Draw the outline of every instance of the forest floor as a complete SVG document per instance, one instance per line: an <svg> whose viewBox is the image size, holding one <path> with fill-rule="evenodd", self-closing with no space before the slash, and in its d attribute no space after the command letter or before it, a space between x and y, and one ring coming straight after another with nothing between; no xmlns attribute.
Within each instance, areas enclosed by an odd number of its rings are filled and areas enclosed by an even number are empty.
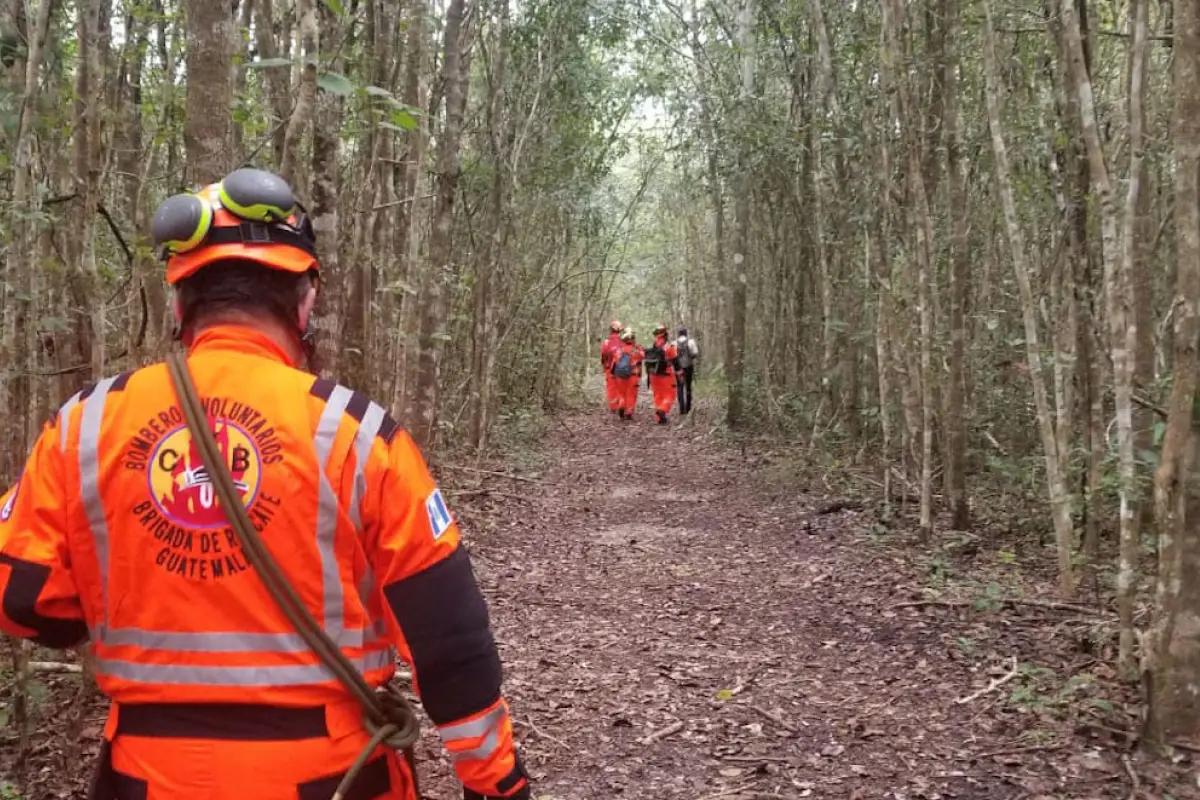
<svg viewBox="0 0 1200 800"><path fill-rule="evenodd" d="M880 526L870 510L831 509L830 498L772 477L771 454L728 445L716 436L717 411L703 406L689 420L657 427L646 414L628 424L595 410L556 420L535 452L483 470L446 465L438 470L469 541L477 573L489 601L521 749L539 800L822 798L1045 800L1052 798L1187 798L1200 796L1191 750L1151 759L1133 746L1136 692L1116 680L1107 659L1112 626L1107 609L1053 603L1035 565L1019 571L978 540L944 532L932 544L916 545L908 531ZM39 676L38 717L26 780L25 800L76 797L89 771L105 709L97 697L79 708L77 676ZM429 725L418 748L425 793L430 800L461 798ZM13 776L13 736L3 741L3 776Z"/></svg>

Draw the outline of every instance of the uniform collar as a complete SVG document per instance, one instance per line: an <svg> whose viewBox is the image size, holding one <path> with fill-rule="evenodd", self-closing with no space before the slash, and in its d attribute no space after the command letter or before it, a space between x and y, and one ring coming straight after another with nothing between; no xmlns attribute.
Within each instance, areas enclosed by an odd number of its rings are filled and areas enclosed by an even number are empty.
<svg viewBox="0 0 1200 800"><path fill-rule="evenodd" d="M189 350L190 354L214 351L232 351L241 354L262 357L294 367L296 366L293 360L279 344L266 334L247 326L232 324L224 324L206 328L196 335Z"/></svg>

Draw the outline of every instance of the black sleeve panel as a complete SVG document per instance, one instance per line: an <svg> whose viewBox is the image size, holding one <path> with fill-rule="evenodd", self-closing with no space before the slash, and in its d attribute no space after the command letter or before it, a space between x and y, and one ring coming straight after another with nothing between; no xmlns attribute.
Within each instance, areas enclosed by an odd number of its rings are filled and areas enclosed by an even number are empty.
<svg viewBox="0 0 1200 800"><path fill-rule="evenodd" d="M475 580L467 552L460 546L452 555L420 573L385 586L384 592L409 646L422 702L431 720L438 725L445 725L485 710L500 698L501 665L490 629L487 606Z"/></svg>
<svg viewBox="0 0 1200 800"><path fill-rule="evenodd" d="M38 598L50 575L50 568L44 565L23 560L0 552L0 562L9 566L11 571L1 601L4 614L15 623L36 632L33 641L44 646L54 648L70 648L84 641L88 635L87 625L81 620L71 620L43 616L37 611Z"/></svg>

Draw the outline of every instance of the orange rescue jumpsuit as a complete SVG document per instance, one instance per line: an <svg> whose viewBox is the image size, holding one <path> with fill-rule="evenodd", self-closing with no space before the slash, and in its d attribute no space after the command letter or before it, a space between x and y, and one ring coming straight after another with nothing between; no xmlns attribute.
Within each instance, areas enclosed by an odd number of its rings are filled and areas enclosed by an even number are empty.
<svg viewBox="0 0 1200 800"><path fill-rule="evenodd" d="M603 344L601 350L601 362L606 378L606 394L609 411L615 413L621 408L621 387L618 379L611 374L611 369L616 353L622 345L619 332L613 332Z"/></svg>
<svg viewBox="0 0 1200 800"><path fill-rule="evenodd" d="M113 701L105 732L109 788L119 800L327 799L368 739L357 704L300 639L243 555L193 446L164 365L158 364L94 384L68 401L40 434L20 479L0 500L0 630L53 647L70 647L89 637L99 686ZM268 336L229 325L200 332L188 359L206 410L251 519L311 613L373 686L385 683L395 672L396 650L413 668L415 686L470 797L529 798L528 780L517 756L487 611L457 527L417 448L383 408L350 389L295 369ZM350 796L359 799L415 800L409 769L401 756L381 746L367 763Z"/></svg>
<svg viewBox="0 0 1200 800"><path fill-rule="evenodd" d="M644 355L642 348L632 343L622 343L614 356L614 362L621 352L629 353L633 363L633 374L627 378L612 378L617 384L620 395L620 409L625 419L632 419L636 409L640 380L642 369L641 365Z"/></svg>
<svg viewBox="0 0 1200 800"><path fill-rule="evenodd" d="M669 343L665 337L660 336L656 338L656 346L662 349L666 356L666 372L660 375L650 374L648 377L653 396L654 405L660 419L665 419L672 409L676 396L677 390L674 364L678 356L677 348L674 343Z"/></svg>

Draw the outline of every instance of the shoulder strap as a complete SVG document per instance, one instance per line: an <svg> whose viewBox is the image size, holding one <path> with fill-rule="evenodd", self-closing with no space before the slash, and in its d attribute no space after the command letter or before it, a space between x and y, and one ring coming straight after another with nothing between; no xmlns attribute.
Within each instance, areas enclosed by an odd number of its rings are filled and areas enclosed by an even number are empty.
<svg viewBox="0 0 1200 800"><path fill-rule="evenodd" d="M279 566L263 543L248 515L210 428L185 359L178 352L171 352L166 360L173 386L191 435L228 520L238 538L249 563L254 567L273 598L306 643L318 656L323 664L363 706L369 728L374 734L368 748L363 752L334 797L341 798L361 769L362 764L382 741L404 753L412 764L412 746L419 737L419 725L411 708L401 694L393 690L381 698L314 619Z"/></svg>

